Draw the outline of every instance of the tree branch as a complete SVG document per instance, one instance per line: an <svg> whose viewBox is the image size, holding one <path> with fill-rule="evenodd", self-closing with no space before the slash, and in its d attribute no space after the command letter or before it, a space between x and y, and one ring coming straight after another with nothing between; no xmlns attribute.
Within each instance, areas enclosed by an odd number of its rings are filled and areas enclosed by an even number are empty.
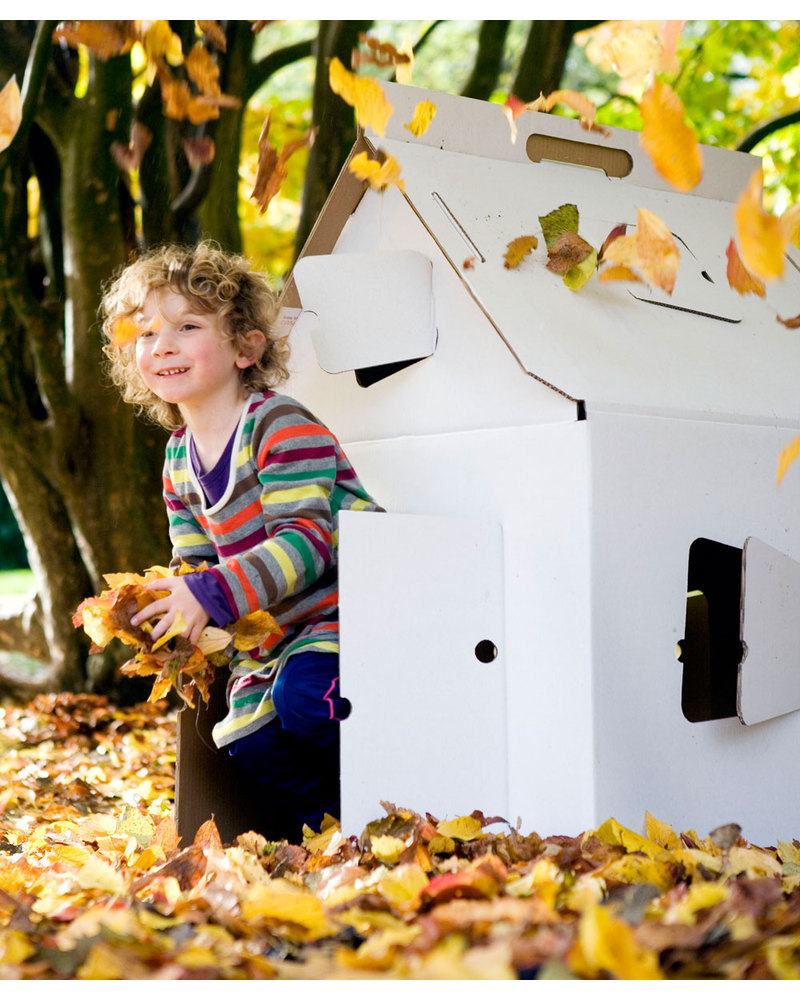
<svg viewBox="0 0 800 1000"><path fill-rule="evenodd" d="M246 89L242 99L246 102L264 82L281 69L299 60L313 55L316 39L310 39L297 42L271 52L250 66L246 76Z"/></svg>
<svg viewBox="0 0 800 1000"><path fill-rule="evenodd" d="M778 116L763 123L755 128L736 145L735 149L745 152L750 152L761 141L773 133L787 126L800 122L800 108L791 112Z"/></svg>
<svg viewBox="0 0 800 1000"><path fill-rule="evenodd" d="M10 148L25 142L36 115L41 91L50 65L52 52L52 34L58 21L39 21L37 27L27 64L21 90L22 106L22 120Z"/></svg>

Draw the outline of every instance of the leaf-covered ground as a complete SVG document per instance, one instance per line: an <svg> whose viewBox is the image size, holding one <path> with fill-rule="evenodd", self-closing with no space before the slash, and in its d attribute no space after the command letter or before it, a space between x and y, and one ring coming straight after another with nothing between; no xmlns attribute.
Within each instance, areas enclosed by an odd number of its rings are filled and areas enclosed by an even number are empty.
<svg viewBox="0 0 800 1000"><path fill-rule="evenodd" d="M179 843L171 815L175 718L158 704L120 710L92 696L41 696L29 706L0 708L0 979L505 978L800 978L800 842L782 843L768 850L746 844L735 824L702 837L693 832L678 833L649 816L644 837L611 821L578 836L540 836L493 823L479 813L443 822L385 805L386 815L369 825L360 839L343 839L335 825L297 845L269 843L253 832L224 847L212 822L205 824L192 844Z"/></svg>

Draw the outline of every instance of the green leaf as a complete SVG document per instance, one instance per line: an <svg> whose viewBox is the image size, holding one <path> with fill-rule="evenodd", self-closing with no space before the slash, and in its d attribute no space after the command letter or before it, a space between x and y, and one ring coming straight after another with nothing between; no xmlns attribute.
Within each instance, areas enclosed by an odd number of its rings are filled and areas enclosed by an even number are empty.
<svg viewBox="0 0 800 1000"><path fill-rule="evenodd" d="M579 213L576 205L571 203L562 205L544 216L540 216L539 220L548 250L565 232L578 233Z"/></svg>

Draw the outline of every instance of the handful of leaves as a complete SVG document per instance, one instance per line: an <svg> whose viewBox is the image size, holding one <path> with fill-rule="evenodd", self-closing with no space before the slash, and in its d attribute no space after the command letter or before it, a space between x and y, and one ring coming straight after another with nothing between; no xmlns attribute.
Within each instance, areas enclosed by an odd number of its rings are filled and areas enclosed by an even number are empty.
<svg viewBox="0 0 800 1000"><path fill-rule="evenodd" d="M167 567L155 566L142 573L113 573L103 575L109 587L98 596L88 598L79 605L73 616L73 626L83 628L92 641L91 652L100 652L114 637L135 649L135 655L120 668L128 676L156 676L148 701L162 699L172 687L191 708L195 690L208 702L209 689L216 667L227 665L236 652L250 650L263 644L270 635L281 634L282 630L272 615L265 611L252 612L226 628L205 627L195 646L182 634L187 625L179 613L170 629L155 642L151 638L153 624L147 621L138 626L131 625L131 618L147 605L166 595L167 591L149 590L146 585L156 580L206 569L206 563L196 568L183 562L175 573Z"/></svg>

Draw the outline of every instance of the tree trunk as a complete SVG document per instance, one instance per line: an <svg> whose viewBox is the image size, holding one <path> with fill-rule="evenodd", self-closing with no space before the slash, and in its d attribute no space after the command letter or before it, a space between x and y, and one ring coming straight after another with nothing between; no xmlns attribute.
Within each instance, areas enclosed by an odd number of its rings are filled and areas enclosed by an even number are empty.
<svg viewBox="0 0 800 1000"><path fill-rule="evenodd" d="M505 41L511 21L496 21L483 21L479 30L478 49L470 77L462 92L462 96L484 100L489 100L495 88L502 62Z"/></svg>
<svg viewBox="0 0 800 1000"><path fill-rule="evenodd" d="M534 100L541 94L547 94L559 87L573 35L591 22L563 21L539 21L533 20L531 24L526 43L512 88L512 94L526 102Z"/></svg>
<svg viewBox="0 0 800 1000"><path fill-rule="evenodd" d="M367 31L372 21L321 21L317 40L316 69L313 98L312 125L319 129L314 145L310 150L304 186L301 216L296 237L295 252L300 252L355 140L356 131L353 109L331 91L328 80L328 69L331 58L336 57L349 67L351 50L357 45L359 33Z"/></svg>

